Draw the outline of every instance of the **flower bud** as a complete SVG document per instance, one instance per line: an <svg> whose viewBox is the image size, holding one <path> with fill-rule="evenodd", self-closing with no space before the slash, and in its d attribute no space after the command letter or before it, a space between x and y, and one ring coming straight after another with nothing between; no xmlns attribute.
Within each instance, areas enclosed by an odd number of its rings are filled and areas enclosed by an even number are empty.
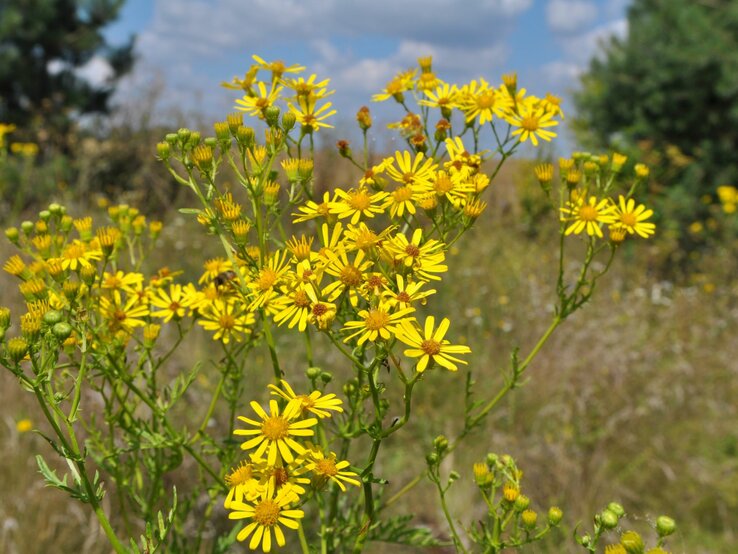
<svg viewBox="0 0 738 554"><path fill-rule="evenodd" d="M47 325L51 326L56 324L62 321L63 317L62 313L56 310L50 310L43 315L43 322Z"/></svg>
<svg viewBox="0 0 738 554"><path fill-rule="evenodd" d="M80 269L79 274L81 279L87 286L91 287L94 283L97 277L97 269L91 265L87 265L89 266L84 266Z"/></svg>
<svg viewBox="0 0 738 554"><path fill-rule="evenodd" d="M192 160L197 167L203 171L206 171L211 168L213 161L213 151L211 147L207 145L200 145L193 149L192 154Z"/></svg>
<svg viewBox="0 0 738 554"><path fill-rule="evenodd" d="M640 535L634 531L630 531L623 533L619 541L628 554L643 554L644 550L644 544Z"/></svg>
<svg viewBox="0 0 738 554"><path fill-rule="evenodd" d="M291 112L286 112L282 117L282 127L285 132L289 132L295 125L297 120L295 114Z"/></svg>
<svg viewBox="0 0 738 554"><path fill-rule="evenodd" d="M448 439L443 435L439 435L434 439L433 444L437 451L444 452L448 447Z"/></svg>
<svg viewBox="0 0 738 554"><path fill-rule="evenodd" d="M174 133L169 133L165 135L165 140L170 146L176 144L176 143L178 139L178 134Z"/></svg>
<svg viewBox="0 0 738 554"><path fill-rule="evenodd" d="M561 509L557 507L551 507L548 512L548 521L551 526L556 526L560 523L563 518L563 513Z"/></svg>
<svg viewBox="0 0 738 554"><path fill-rule="evenodd" d="M619 519L617 515L611 511L606 508L599 516L600 523L603 528L609 530L614 529L618 524Z"/></svg>
<svg viewBox="0 0 738 554"><path fill-rule="evenodd" d="M447 138L449 129L451 128L450 122L448 120L445 115L437 123L435 127L434 138L437 142L443 141Z"/></svg>
<svg viewBox="0 0 738 554"><path fill-rule="evenodd" d="M170 156L171 152L169 143L165 142L159 142L156 147L158 157L163 160L167 160Z"/></svg>
<svg viewBox="0 0 738 554"><path fill-rule="evenodd" d="M616 515L619 519L625 515L625 511L622 505L616 502L610 502L607 507L606 509L610 511Z"/></svg>
<svg viewBox="0 0 738 554"><path fill-rule="evenodd" d="M7 353L11 360L16 364L22 360L28 351L28 343L23 337L14 337L7 341L6 348Z"/></svg>
<svg viewBox="0 0 738 554"><path fill-rule="evenodd" d="M307 378L313 381L319 377L322 372L323 374L323 370L318 367L312 366L314 367L310 367L305 370L305 375L307 375Z"/></svg>
<svg viewBox="0 0 738 554"><path fill-rule="evenodd" d="M514 508L517 512L521 512L527 509L530 503L530 499L527 496L520 494L516 499L514 503Z"/></svg>
<svg viewBox="0 0 738 554"><path fill-rule="evenodd" d="M521 513L521 519L523 524L527 529L531 529L535 528L537 521L537 513L533 510L527 509Z"/></svg>
<svg viewBox="0 0 738 554"><path fill-rule="evenodd" d="M63 232L69 232L73 224L73 219L71 216L67 215L63 215L60 221L60 227Z"/></svg>
<svg viewBox="0 0 738 554"><path fill-rule="evenodd" d="M279 183L272 181L268 181L270 182L265 183L263 191L264 197L264 201L265 205L270 206L277 204L280 187Z"/></svg>
<svg viewBox="0 0 738 554"><path fill-rule="evenodd" d="M449 477L448 479L449 483L451 483L459 479L460 478L460 474L456 471L452 471L449 473Z"/></svg>
<svg viewBox="0 0 738 554"><path fill-rule="evenodd" d="M213 127L218 141L225 142L229 142L231 139L230 128L227 122L222 121L214 123Z"/></svg>
<svg viewBox="0 0 738 554"><path fill-rule="evenodd" d="M358 123L360 128L364 131L368 130L372 125L372 119L369 108L366 106L362 106L358 111L356 115L356 119Z"/></svg>
<svg viewBox="0 0 738 554"><path fill-rule="evenodd" d="M662 515L657 518L656 523L656 528L657 532L660 537L665 537L674 533L676 529L676 524L674 520L668 516Z"/></svg>
<svg viewBox="0 0 738 554"><path fill-rule="evenodd" d="M51 212L48 210L41 210L38 215L39 219L45 222L48 222L51 217Z"/></svg>
<svg viewBox="0 0 738 554"><path fill-rule="evenodd" d="M432 466L438 463L439 458L437 453L435 452L430 452L426 457L426 461L429 466Z"/></svg>
<svg viewBox="0 0 738 554"><path fill-rule="evenodd" d="M72 328L70 324L66 322L59 322L53 326L52 331L56 338L63 341L70 337L72 333Z"/></svg>
<svg viewBox="0 0 738 554"><path fill-rule="evenodd" d="M254 144L255 138L255 134L253 128L242 125L238 127L236 134L236 138L238 142L242 147L247 148L251 148Z"/></svg>
<svg viewBox="0 0 738 554"><path fill-rule="evenodd" d="M638 178L644 179L648 177L650 172L649 168L645 164L639 163L634 166L635 173Z"/></svg>
<svg viewBox="0 0 738 554"><path fill-rule="evenodd" d="M177 137L185 144L188 142L191 135L191 131L189 129L185 128L180 128L177 133Z"/></svg>
<svg viewBox="0 0 738 554"><path fill-rule="evenodd" d="M493 453L488 453L486 457L486 462L488 466L493 468L497 463L499 459L498 455L497 455Z"/></svg>
<svg viewBox="0 0 738 554"><path fill-rule="evenodd" d="M339 140L336 144L338 151L339 155L345 158L351 158L352 154L350 147L350 143L346 140Z"/></svg>
<svg viewBox="0 0 738 554"><path fill-rule="evenodd" d="M14 227L10 227L5 230L5 235L8 240L12 243L17 245L19 241L19 233L18 229Z"/></svg>
<svg viewBox="0 0 738 554"><path fill-rule="evenodd" d="M502 493L505 500L510 503L514 503L520 495L519 487L511 483L506 483L503 487Z"/></svg>
<svg viewBox="0 0 738 554"><path fill-rule="evenodd" d="M325 384L326 384L332 381L333 377L332 373L325 371L323 371L320 375L320 380Z"/></svg>
<svg viewBox="0 0 738 554"><path fill-rule="evenodd" d="M26 220L21 223L21 229L24 233L27 237L28 236L33 232L35 227L33 223L33 222Z"/></svg>
<svg viewBox="0 0 738 554"><path fill-rule="evenodd" d="M612 170L617 173L621 170L624 164L627 160L627 156L617 153L613 153L612 158Z"/></svg>
<svg viewBox="0 0 738 554"><path fill-rule="evenodd" d="M62 206L59 204L54 202L49 205L48 208L52 215L57 216L57 217L62 215L63 211L62 210Z"/></svg>
<svg viewBox="0 0 738 554"><path fill-rule="evenodd" d="M212 149L216 148L217 146L217 138L213 137L207 137L203 142L204 144Z"/></svg>
<svg viewBox="0 0 738 554"><path fill-rule="evenodd" d="M243 114L240 112L234 112L229 114L228 115L226 121L228 125L230 131L234 136L237 134L238 130L243 124Z"/></svg>
<svg viewBox="0 0 738 554"><path fill-rule="evenodd" d="M157 324L148 324L144 326L143 330L144 346L149 349L153 347L158 337L160 332L161 326Z"/></svg>
<svg viewBox="0 0 738 554"><path fill-rule="evenodd" d="M200 143L201 139L201 134L196 131L192 131L188 141L188 147L193 148L197 147Z"/></svg>
<svg viewBox="0 0 738 554"><path fill-rule="evenodd" d="M270 105L264 109L263 114L265 118L266 123L271 127L277 126L279 121L280 109L278 106Z"/></svg>

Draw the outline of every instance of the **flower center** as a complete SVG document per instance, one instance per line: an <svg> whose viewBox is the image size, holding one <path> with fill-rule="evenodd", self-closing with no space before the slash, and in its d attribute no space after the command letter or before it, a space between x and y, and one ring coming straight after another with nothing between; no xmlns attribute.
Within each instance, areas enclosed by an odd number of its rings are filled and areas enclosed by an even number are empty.
<svg viewBox="0 0 738 554"><path fill-rule="evenodd" d="M410 295L406 292L404 291L400 291L396 296L396 298L399 302L404 303L408 303L412 300L411 299Z"/></svg>
<svg viewBox="0 0 738 554"><path fill-rule="evenodd" d="M260 502L255 506L253 518L259 525L271 527L275 525L279 518L280 512L280 508L278 504L272 500L266 499Z"/></svg>
<svg viewBox="0 0 738 554"><path fill-rule="evenodd" d="M539 129L539 122L537 117L529 116L522 119L521 123L521 127L529 132L533 132Z"/></svg>
<svg viewBox="0 0 738 554"><path fill-rule="evenodd" d="M328 310L327 306L321 303L318 303L313 306L312 311L313 315L318 316L318 317L324 315Z"/></svg>
<svg viewBox="0 0 738 554"><path fill-rule="evenodd" d="M82 258L84 256L85 250L84 246L80 244L73 244L68 246L64 253L64 257L70 260Z"/></svg>
<svg viewBox="0 0 738 554"><path fill-rule="evenodd" d="M350 197L349 201L349 205L354 209L359 211L363 211L370 207L371 203L371 198L365 191L361 190L353 193Z"/></svg>
<svg viewBox="0 0 738 554"><path fill-rule="evenodd" d="M341 282L348 286L353 287L358 286L361 282L362 278L362 274L354 265L348 265L341 269L340 278Z"/></svg>
<svg viewBox="0 0 738 554"><path fill-rule="evenodd" d="M178 302L174 301L169 305L168 309L173 312L174 312L178 311L181 307L181 306Z"/></svg>
<svg viewBox="0 0 738 554"><path fill-rule="evenodd" d="M622 216L620 218L623 224L630 227L634 227L637 223L637 219L634 213L630 212L627 212L620 215Z"/></svg>
<svg viewBox="0 0 738 554"><path fill-rule="evenodd" d="M260 290L265 291L271 288L275 282L277 278L277 273L270 269L266 268L260 271L259 276L257 283L257 286Z"/></svg>
<svg viewBox="0 0 738 554"><path fill-rule="evenodd" d="M369 310L364 320L366 328L375 331L384 328L390 321L390 316L383 310L374 308Z"/></svg>
<svg viewBox="0 0 738 554"><path fill-rule="evenodd" d="M289 479L289 475L285 467L278 467L274 469L272 475L275 479L275 488L278 489L282 486L287 483Z"/></svg>
<svg viewBox="0 0 738 554"><path fill-rule="evenodd" d="M588 205L583 205L579 210L579 218L584 221L596 221L599 215L597 210L594 206Z"/></svg>
<svg viewBox="0 0 738 554"><path fill-rule="evenodd" d="M409 256L414 258L415 257L419 256L420 252L420 248L417 246L413 244L408 244L405 249L405 253Z"/></svg>
<svg viewBox="0 0 738 554"><path fill-rule="evenodd" d="M297 290L294 296L294 304L299 308L307 308L310 304L310 300L308 296L304 290Z"/></svg>
<svg viewBox="0 0 738 554"><path fill-rule="evenodd" d="M429 339L425 339L421 344L421 350L426 354L430 356L438 355L441 351L441 344L435 340Z"/></svg>
<svg viewBox="0 0 738 554"><path fill-rule="evenodd" d="M392 193L394 199L397 204L401 203L411 200L413 192L410 186L405 186L397 189Z"/></svg>
<svg viewBox="0 0 738 554"><path fill-rule="evenodd" d="M371 289L377 288L382 286L384 281L381 275L371 275L367 280L367 284Z"/></svg>
<svg viewBox="0 0 738 554"><path fill-rule="evenodd" d="M316 473L330 477L337 475L338 471L336 467L335 461L331 458L324 458L316 462L316 466L315 469Z"/></svg>
<svg viewBox="0 0 738 554"><path fill-rule="evenodd" d="M434 184L434 188L437 194L442 195L447 193L454 189L454 185L450 178L444 174L439 175Z"/></svg>
<svg viewBox="0 0 738 554"><path fill-rule="evenodd" d="M219 321L219 325L222 329L227 330L233 329L235 326L235 318L231 314L225 313L220 316Z"/></svg>
<svg viewBox="0 0 738 554"><path fill-rule="evenodd" d="M481 94L477 99L477 106L481 109L487 109L493 106L495 100L493 92L487 92Z"/></svg>
<svg viewBox="0 0 738 554"><path fill-rule="evenodd" d="M276 441L289 436L289 422L282 416L270 416L263 421L261 428L262 433L269 441Z"/></svg>

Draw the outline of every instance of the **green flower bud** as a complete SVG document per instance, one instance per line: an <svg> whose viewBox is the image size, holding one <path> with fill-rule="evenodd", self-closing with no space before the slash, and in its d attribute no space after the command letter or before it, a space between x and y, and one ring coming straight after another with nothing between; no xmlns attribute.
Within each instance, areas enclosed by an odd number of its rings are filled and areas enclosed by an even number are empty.
<svg viewBox="0 0 738 554"><path fill-rule="evenodd" d="M205 145L211 148L215 148L217 145L217 139L214 137L209 137L205 138L204 143Z"/></svg>
<svg viewBox="0 0 738 554"><path fill-rule="evenodd" d="M439 458L437 453L435 452L430 452L426 457L426 461L429 466L432 466L438 463Z"/></svg>
<svg viewBox="0 0 738 554"><path fill-rule="evenodd" d="M558 526L563 518L563 513L561 509L557 507L551 507L548 512L548 521L551 526Z"/></svg>
<svg viewBox="0 0 738 554"><path fill-rule="evenodd" d="M28 237L33 231L35 227L33 222L26 220L21 223L21 229L24 233Z"/></svg>
<svg viewBox="0 0 738 554"><path fill-rule="evenodd" d="M178 134L172 133L170 133L165 135L165 140L168 144L172 145L176 144L177 141L179 137Z"/></svg>
<svg viewBox="0 0 738 554"><path fill-rule="evenodd" d="M72 328L70 324L66 322L61 322L54 325L52 329L53 334L61 341L65 340L71 336L72 332Z"/></svg>
<svg viewBox="0 0 738 554"><path fill-rule="evenodd" d="M196 131L192 131L191 134L187 143L191 148L194 148L200 144L201 138L201 134Z"/></svg>
<svg viewBox="0 0 738 554"><path fill-rule="evenodd" d="M520 494L516 499L514 503L514 508L516 512L521 512L527 509L530 504L530 500L526 495Z"/></svg>
<svg viewBox="0 0 738 554"><path fill-rule="evenodd" d="M5 235L8 240L12 243L17 245L19 240L19 233L18 229L14 227L10 227L5 230Z"/></svg>
<svg viewBox="0 0 738 554"><path fill-rule="evenodd" d="M317 367L309 367L306 371L306 375L310 380L314 380L319 378L322 372L321 368Z"/></svg>
<svg viewBox="0 0 738 554"><path fill-rule="evenodd" d="M321 372L320 377L321 381L326 384L332 381L333 377L331 373L324 371L325 372Z"/></svg>
<svg viewBox="0 0 738 554"><path fill-rule="evenodd" d="M192 133L189 129L185 128L180 128L177 132L177 136L182 142L186 144L188 141Z"/></svg>
<svg viewBox="0 0 738 554"><path fill-rule="evenodd" d="M48 206L48 210L52 213L51 214L55 216L59 216L62 215L62 207L60 204L56 203L52 203Z"/></svg>
<svg viewBox="0 0 738 554"><path fill-rule="evenodd" d="M6 344L6 351L11 360L16 364L22 360L28 351L28 343L23 337L13 337Z"/></svg>
<svg viewBox="0 0 738 554"><path fill-rule="evenodd" d="M451 471L449 475L449 482L453 482L459 479L460 478L460 474L456 471Z"/></svg>
<svg viewBox="0 0 738 554"><path fill-rule="evenodd" d="M214 130L216 134L217 140L225 142L230 142L231 139L230 128L227 122L222 121L214 123Z"/></svg>
<svg viewBox="0 0 738 554"><path fill-rule="evenodd" d="M47 325L51 326L56 324L62 321L63 317L62 313L56 310L50 310L43 315L43 322Z"/></svg>
<svg viewBox="0 0 738 554"><path fill-rule="evenodd" d="M521 515L521 519L523 524L527 529L531 529L535 528L537 521L537 514L534 510L526 509Z"/></svg>
<svg viewBox="0 0 738 554"><path fill-rule="evenodd" d="M163 160L167 160L170 156L171 152L169 143L165 142L159 142L156 147L157 149L157 156Z"/></svg>
<svg viewBox="0 0 738 554"><path fill-rule="evenodd" d="M448 439L444 435L440 435L435 438L433 443L436 450L441 452L445 451L448 447Z"/></svg>
<svg viewBox="0 0 738 554"><path fill-rule="evenodd" d="M620 539L620 542L625 549L628 554L643 554L644 550L644 545L643 541L641 537L637 532L633 531L628 531L623 534Z"/></svg>
<svg viewBox="0 0 738 554"><path fill-rule="evenodd" d="M4 307L0 307L0 329L4 330L10 327L10 319L11 313L9 308L2 306Z"/></svg>
<svg viewBox="0 0 738 554"><path fill-rule="evenodd" d="M668 516L662 515L657 518L656 523L656 530L660 537L665 537L674 533L676 529L676 524L674 520Z"/></svg>
<svg viewBox="0 0 738 554"><path fill-rule="evenodd" d="M606 509L615 514L618 518L622 518L625 514L625 510L621 504L614 502L610 502L612 503L609 503Z"/></svg>
<svg viewBox="0 0 738 554"><path fill-rule="evenodd" d="M487 465L491 468L495 467L497 463L499 458L496 454L492 453L488 453L486 457L486 461Z"/></svg>
<svg viewBox="0 0 738 554"><path fill-rule="evenodd" d="M253 128L241 125L237 130L236 137L239 144L245 148L250 148L253 146L255 139L255 134Z"/></svg>
<svg viewBox="0 0 738 554"><path fill-rule="evenodd" d="M285 132L289 132L295 126L296 122L296 118L295 114L291 112L286 112L282 117L282 127Z"/></svg>
<svg viewBox="0 0 738 554"><path fill-rule="evenodd" d="M599 515L600 522L603 528L609 530L613 529L617 527L619 518L615 513L607 509L606 509Z"/></svg>
<svg viewBox="0 0 738 554"><path fill-rule="evenodd" d="M277 126L279 121L280 109L278 106L271 105L264 109L263 113L265 118L266 123L271 127Z"/></svg>
<svg viewBox="0 0 738 554"><path fill-rule="evenodd" d="M43 210L39 212L39 219L45 222L48 222L51 217L52 213L48 210Z"/></svg>

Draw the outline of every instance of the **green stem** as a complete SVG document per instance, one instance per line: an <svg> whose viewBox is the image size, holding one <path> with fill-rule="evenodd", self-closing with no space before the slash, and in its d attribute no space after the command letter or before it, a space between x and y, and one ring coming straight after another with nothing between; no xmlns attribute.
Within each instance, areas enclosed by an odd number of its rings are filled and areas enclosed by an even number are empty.
<svg viewBox="0 0 738 554"><path fill-rule="evenodd" d="M302 552L305 554L310 554L310 550L308 545L306 539L302 523L300 522L298 525L298 535Z"/></svg>

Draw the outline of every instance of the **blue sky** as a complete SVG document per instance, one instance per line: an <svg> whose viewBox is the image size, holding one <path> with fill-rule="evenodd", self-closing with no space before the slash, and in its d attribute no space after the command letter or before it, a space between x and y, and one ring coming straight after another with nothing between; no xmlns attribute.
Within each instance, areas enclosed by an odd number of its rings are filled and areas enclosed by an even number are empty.
<svg viewBox="0 0 738 554"><path fill-rule="evenodd" d="M120 20L106 30L107 37L115 44L136 33L138 61L134 74L124 83L118 96L120 102L134 103L158 86L161 92L158 106L162 109L175 105L218 119L231 109L236 93L221 88L218 84L246 71L253 55L305 65L320 77L330 77L337 92L332 100L339 111L336 123L352 121L356 108L369 103L371 94L379 90L396 72L414 65L417 56L433 54L435 71L446 81L463 82L480 77L497 84L504 72L517 71L520 84L538 96L550 91L565 98L565 107L570 108L568 99L580 73L606 37L627 33L625 16L628 0L239 0L127 0ZM387 107L374 105L375 120L391 119ZM102 64L90 68L90 78L106 73Z"/></svg>

